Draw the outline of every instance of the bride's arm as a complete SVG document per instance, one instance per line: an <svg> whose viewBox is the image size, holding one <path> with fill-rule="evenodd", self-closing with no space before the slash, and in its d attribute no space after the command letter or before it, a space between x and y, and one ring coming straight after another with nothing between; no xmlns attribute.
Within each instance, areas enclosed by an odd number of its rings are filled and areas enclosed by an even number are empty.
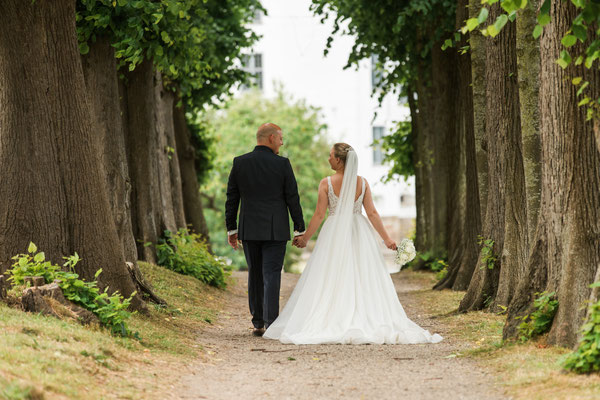
<svg viewBox="0 0 600 400"><path fill-rule="evenodd" d="M363 201L363 205L367 214L369 220L375 229L384 241L386 246L387 247L393 250L396 250L396 244L389 236L384 226L380 216L376 209L373 201L371 191L369 185L367 181L365 192L365 195Z"/></svg>
<svg viewBox="0 0 600 400"><path fill-rule="evenodd" d="M318 199L316 209L306 230L304 234L301 238L304 245L308 242L312 236L317 230L325 217L327 208L328 200L327 191L328 187L326 177L319 183L318 194Z"/></svg>

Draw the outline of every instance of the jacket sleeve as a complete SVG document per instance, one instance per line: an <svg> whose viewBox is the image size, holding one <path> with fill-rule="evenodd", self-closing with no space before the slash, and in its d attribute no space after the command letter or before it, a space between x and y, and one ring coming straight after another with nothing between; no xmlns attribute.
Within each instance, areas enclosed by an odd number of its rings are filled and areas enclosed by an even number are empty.
<svg viewBox="0 0 600 400"><path fill-rule="evenodd" d="M302 232L305 231L305 226L302 209L300 203L296 179L289 159L285 159L285 185L284 190L286 203L294 225L294 231Z"/></svg>
<svg viewBox="0 0 600 400"><path fill-rule="evenodd" d="M240 199L240 195L236 177L236 159L234 159L232 168L229 176L226 195L225 211L226 225L227 230L230 231L237 229L237 216L239 207Z"/></svg>

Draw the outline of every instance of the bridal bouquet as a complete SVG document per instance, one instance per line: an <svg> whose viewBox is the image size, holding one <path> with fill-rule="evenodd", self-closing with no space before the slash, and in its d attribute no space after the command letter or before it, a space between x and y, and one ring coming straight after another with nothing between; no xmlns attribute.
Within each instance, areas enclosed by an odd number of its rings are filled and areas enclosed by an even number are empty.
<svg viewBox="0 0 600 400"><path fill-rule="evenodd" d="M409 239L403 239L397 247L397 254L395 259L395 263L401 267L414 259L416 255L416 250L413 241Z"/></svg>

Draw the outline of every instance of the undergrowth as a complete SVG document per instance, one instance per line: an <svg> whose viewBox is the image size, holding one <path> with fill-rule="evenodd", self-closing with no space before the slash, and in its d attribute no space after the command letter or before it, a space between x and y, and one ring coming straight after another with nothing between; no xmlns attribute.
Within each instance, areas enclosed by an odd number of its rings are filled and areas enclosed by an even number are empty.
<svg viewBox="0 0 600 400"><path fill-rule="evenodd" d="M558 302L555 292L548 293L547 291L534 294L538 297L534 300L534 306L536 310L529 315L525 315L521 317L515 317L522 320L518 328L519 341L525 342L532 338L543 334L549 331L558 307Z"/></svg>
<svg viewBox="0 0 600 400"><path fill-rule="evenodd" d="M94 313L99 319L102 325L109 329L111 333L123 336L138 336L127 329L125 322L129 319L132 313L127 310L135 293L134 291L129 298L125 298L117 291L109 295L106 287L103 292L98 288L96 280L88 282L80 279L78 274L73 271L80 259L77 253L65 258L66 262L62 265L70 271L63 271L60 266L56 265L45 259L45 253L37 251L37 247L34 243L30 243L26 254L19 254L11 258L16 261L6 273L10 275L9 279L15 285L25 285L25 277L43 277L46 284L56 281L67 299ZM95 275L95 279L101 274L102 269L98 269Z"/></svg>
<svg viewBox="0 0 600 400"><path fill-rule="evenodd" d="M185 229L180 229L177 233L173 233L167 230L164 237L156 246L158 260L158 264L178 273L192 276L209 285L221 288L226 288L226 264L210 253L207 244L198 234L192 233Z"/></svg>

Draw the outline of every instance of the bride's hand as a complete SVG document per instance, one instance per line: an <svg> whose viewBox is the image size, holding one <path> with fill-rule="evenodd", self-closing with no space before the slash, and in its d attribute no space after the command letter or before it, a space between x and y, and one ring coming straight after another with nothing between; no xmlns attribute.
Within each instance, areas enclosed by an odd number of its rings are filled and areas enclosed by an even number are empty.
<svg viewBox="0 0 600 400"><path fill-rule="evenodd" d="M385 242L386 247L392 250L397 250L397 246L395 242L391 239L386 239Z"/></svg>

